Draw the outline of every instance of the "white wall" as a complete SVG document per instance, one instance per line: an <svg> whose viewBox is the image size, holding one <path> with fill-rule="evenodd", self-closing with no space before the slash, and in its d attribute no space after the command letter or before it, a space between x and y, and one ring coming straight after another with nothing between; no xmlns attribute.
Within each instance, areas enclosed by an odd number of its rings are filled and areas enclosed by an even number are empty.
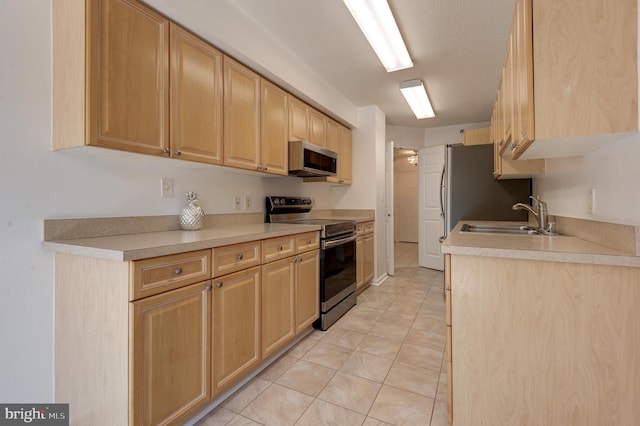
<svg viewBox="0 0 640 426"><path fill-rule="evenodd" d="M425 128L387 125L386 128L386 141L394 141L394 148L399 148L419 150L425 146Z"/></svg>
<svg viewBox="0 0 640 426"><path fill-rule="evenodd" d="M176 215L184 204L182 194L188 190L198 190L205 213L233 213L233 195L253 195L254 211L262 211L266 194L312 195L320 209L331 209L331 186L326 184L304 184L297 178L262 178L260 174L237 172L226 168L87 147L60 152L51 152L51 2L46 0L0 1L0 49L4 58L0 63L0 185L0 277L0 402L51 402L53 398L53 293L54 255L42 249L44 218L155 215ZM160 198L160 177L174 177L176 198Z"/></svg>
<svg viewBox="0 0 640 426"><path fill-rule="evenodd" d="M358 107L358 127L352 131L353 175L353 185L346 187L333 187L332 192L332 204L339 209L374 209L376 218L375 239L375 252L374 279L386 275L386 255L385 204L385 114L376 106Z"/></svg>
<svg viewBox="0 0 640 426"><path fill-rule="evenodd" d="M583 157L546 159L546 171L544 175L533 180L533 191L548 203L549 214L633 225L640 225L640 135L636 134L614 144L600 149ZM594 214L588 213L588 195L590 187L596 189L596 198Z"/></svg>

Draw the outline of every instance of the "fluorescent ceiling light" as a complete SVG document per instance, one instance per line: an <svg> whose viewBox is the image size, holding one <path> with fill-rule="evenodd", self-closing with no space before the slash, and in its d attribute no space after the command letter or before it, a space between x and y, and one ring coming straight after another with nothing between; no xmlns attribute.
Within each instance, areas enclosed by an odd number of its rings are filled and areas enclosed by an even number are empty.
<svg viewBox="0 0 640 426"><path fill-rule="evenodd" d="M388 4L386 0L343 0L352 15L387 71L390 72L413 67L413 64Z"/></svg>
<svg viewBox="0 0 640 426"><path fill-rule="evenodd" d="M432 107L424 86L421 80L416 79L414 80L405 81L400 84L400 89L407 102L418 119L429 118L436 117Z"/></svg>

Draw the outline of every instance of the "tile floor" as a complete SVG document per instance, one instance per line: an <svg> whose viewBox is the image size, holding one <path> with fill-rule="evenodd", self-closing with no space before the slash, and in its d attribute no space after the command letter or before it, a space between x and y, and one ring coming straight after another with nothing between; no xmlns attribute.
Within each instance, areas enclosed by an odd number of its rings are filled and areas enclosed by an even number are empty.
<svg viewBox="0 0 640 426"><path fill-rule="evenodd" d="M444 362L445 336L445 310L442 273L417 266L417 244L400 243L396 247L396 274L377 286L371 286L358 297L358 304L326 332L315 330L307 337L201 421L198 426L221 425L292 425L369 426L392 425L446 425L446 366Z"/></svg>

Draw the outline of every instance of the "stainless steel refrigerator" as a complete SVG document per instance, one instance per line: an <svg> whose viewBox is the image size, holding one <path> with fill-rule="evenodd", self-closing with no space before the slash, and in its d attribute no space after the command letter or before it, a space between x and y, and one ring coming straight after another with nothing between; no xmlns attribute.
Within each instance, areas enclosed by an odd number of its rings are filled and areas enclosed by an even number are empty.
<svg viewBox="0 0 640 426"><path fill-rule="evenodd" d="M459 221L464 219L477 220L527 221L527 212L522 210L512 210L512 205L518 202L529 203L529 197L531 193L531 179L494 180L493 169L494 156L493 145L481 145L465 146L458 144L446 146L445 163L441 183L441 202L442 212L445 217L445 237Z"/></svg>

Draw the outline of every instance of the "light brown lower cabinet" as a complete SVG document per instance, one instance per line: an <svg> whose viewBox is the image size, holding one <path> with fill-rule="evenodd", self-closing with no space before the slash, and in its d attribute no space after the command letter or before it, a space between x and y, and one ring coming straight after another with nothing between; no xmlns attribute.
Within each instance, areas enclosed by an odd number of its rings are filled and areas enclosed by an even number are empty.
<svg viewBox="0 0 640 426"><path fill-rule="evenodd" d="M319 315L319 232L278 237L279 242L294 241L293 256L268 263L262 262L263 247L272 247L276 238L126 262L56 252L55 265L55 402L69 403L72 408L71 425L174 425L183 424L239 383L307 330Z"/></svg>
<svg viewBox="0 0 640 426"><path fill-rule="evenodd" d="M452 403L454 424L570 425L575 424L632 426L637 424L640 417L640 370L638 360L640 349L640 311L637 306L640 299L640 268L617 266L459 255L450 255L451 362L446 365L452 375Z"/></svg>
<svg viewBox="0 0 640 426"><path fill-rule="evenodd" d="M213 304L214 308L213 319L213 366L213 392L214 396L236 383L258 364L261 360L260 349L260 267L256 267L214 279L213 284Z"/></svg>
<svg viewBox="0 0 640 426"><path fill-rule="evenodd" d="M369 286L374 276L374 229L375 221L369 221L364 223L360 223L356 225L356 284L358 293L362 292L365 288Z"/></svg>
<svg viewBox="0 0 640 426"><path fill-rule="evenodd" d="M130 304L133 328L131 343L133 348L132 371L132 412L134 424L147 425L166 424L183 420L196 410L203 407L210 400L211 360L211 282L207 281L142 299Z"/></svg>

